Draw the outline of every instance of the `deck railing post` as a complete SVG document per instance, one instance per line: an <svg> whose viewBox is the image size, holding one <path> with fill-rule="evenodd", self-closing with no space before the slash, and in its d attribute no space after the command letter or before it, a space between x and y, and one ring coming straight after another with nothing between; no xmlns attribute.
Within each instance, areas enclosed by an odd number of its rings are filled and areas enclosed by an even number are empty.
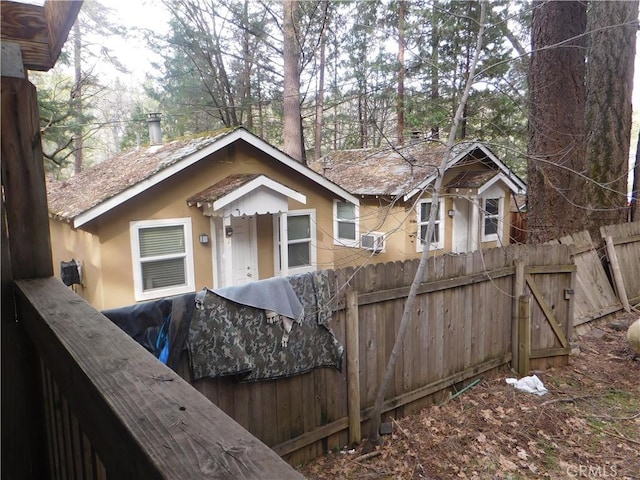
<svg viewBox="0 0 640 480"><path fill-rule="evenodd" d="M1 143L3 196L2 201L2 328L1 336L2 394L2 478L29 479L46 478L46 447L38 355L23 328L20 313L14 306L13 280L37 277L47 277L53 275L48 223L47 205L36 88L25 78L3 76L1 82Z"/></svg>

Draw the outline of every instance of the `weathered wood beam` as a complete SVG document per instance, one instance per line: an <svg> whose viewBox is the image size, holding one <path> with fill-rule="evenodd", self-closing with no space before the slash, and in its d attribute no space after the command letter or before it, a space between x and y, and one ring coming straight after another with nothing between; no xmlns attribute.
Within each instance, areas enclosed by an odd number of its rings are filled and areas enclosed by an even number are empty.
<svg viewBox="0 0 640 480"><path fill-rule="evenodd" d="M6 223L5 206L3 201L0 212L1 222L1 271L2 275L0 304L1 308L0 333L0 372L1 381L0 398L1 450L0 477L4 479L39 480L47 477L47 470L44 418L42 414L41 395L38 366L39 360L37 354L20 323L16 319L13 282Z"/></svg>
<svg viewBox="0 0 640 480"><path fill-rule="evenodd" d="M2 184L4 191L9 239L9 245L14 279L52 276L53 272L52 259L48 222L48 212L37 100L35 87L25 79L6 77L1 77L1 132Z"/></svg>
<svg viewBox="0 0 640 480"><path fill-rule="evenodd" d="M4 0L1 4L1 17L0 36L4 40L20 43L25 68L33 70L46 71L54 66L82 5L82 1L76 0L47 1L43 6L27 4Z"/></svg>

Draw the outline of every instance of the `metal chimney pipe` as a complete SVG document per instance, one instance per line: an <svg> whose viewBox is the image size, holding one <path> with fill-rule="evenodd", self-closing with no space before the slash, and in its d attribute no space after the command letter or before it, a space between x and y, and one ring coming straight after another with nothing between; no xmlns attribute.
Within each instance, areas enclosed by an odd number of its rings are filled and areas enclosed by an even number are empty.
<svg viewBox="0 0 640 480"><path fill-rule="evenodd" d="M150 145L161 145L163 142L162 138L161 121L161 113L154 112L156 113L147 113L147 120L149 132Z"/></svg>

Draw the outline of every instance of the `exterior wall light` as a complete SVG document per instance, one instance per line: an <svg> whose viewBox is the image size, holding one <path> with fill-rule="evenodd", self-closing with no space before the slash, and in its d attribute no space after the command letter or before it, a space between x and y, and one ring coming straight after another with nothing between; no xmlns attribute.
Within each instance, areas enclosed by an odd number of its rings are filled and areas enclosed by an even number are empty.
<svg viewBox="0 0 640 480"><path fill-rule="evenodd" d="M200 234L199 237L199 242L204 245L208 245L209 243L209 236L206 234Z"/></svg>

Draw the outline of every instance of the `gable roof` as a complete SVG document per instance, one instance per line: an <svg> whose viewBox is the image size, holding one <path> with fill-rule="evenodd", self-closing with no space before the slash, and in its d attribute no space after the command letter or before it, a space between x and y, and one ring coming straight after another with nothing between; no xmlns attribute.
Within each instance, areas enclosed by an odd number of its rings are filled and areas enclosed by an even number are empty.
<svg viewBox="0 0 640 480"><path fill-rule="evenodd" d="M446 147L439 143L429 142L419 142L405 146L348 150L331 152L319 160L310 163L310 167L355 195L375 195L404 196L405 200L422 191L428 185L435 180L438 168L446 151ZM500 160L484 145L478 142L462 142L454 146L447 168L458 165L489 161L496 166L497 170L503 173L503 178L511 179L508 185L518 190L526 190L525 183Z"/></svg>
<svg viewBox="0 0 640 480"><path fill-rule="evenodd" d="M86 170L63 182L49 181L47 186L50 216L70 222L77 228L96 218L177 173L218 151L236 142L243 141L263 152L276 163L287 167L326 189L340 198L359 205L359 200L344 189L243 128L239 127L203 137L176 140L123 153Z"/></svg>
<svg viewBox="0 0 640 480"><path fill-rule="evenodd" d="M204 206L209 206L215 211L220 210L235 201L263 187L281 196L290 198L304 204L306 203L306 196L262 174L232 174L204 190L199 192L187 199L187 204L191 206L195 205L199 207Z"/></svg>

